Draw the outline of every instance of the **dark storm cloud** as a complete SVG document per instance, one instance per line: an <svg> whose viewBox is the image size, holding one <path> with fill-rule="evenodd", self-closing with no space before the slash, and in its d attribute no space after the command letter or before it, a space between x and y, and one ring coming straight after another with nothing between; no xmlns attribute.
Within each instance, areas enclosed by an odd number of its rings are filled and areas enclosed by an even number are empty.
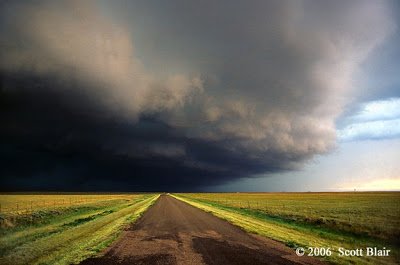
<svg viewBox="0 0 400 265"><path fill-rule="evenodd" d="M0 109L1 123L1 189L61 189L114 190L195 189L261 173L295 169L317 154L328 152L335 144L335 119L340 114L348 96L356 87L353 78L360 65L394 28L387 3L371 1L326 3L278 1L220 3L208 2L191 3L177 1L157 4L144 2L124 4L132 18L118 17L98 2L38 2L34 4L2 4L0 65L1 73ZM135 34L137 16L145 20L141 30L147 34ZM150 15L145 18L139 14L145 11ZM135 43L142 49L136 52Z"/></svg>
<svg viewBox="0 0 400 265"><path fill-rule="evenodd" d="M59 92L67 89L61 84L47 77L45 79L18 74L2 76L1 111L2 128L0 136L2 166L0 171L3 190L23 189L106 190L148 190L171 189L180 190L190 187L194 189L198 186L219 183L255 170L262 166L251 160L230 154L212 142L187 138L179 131L162 122L155 117L142 117L139 121L131 122L107 113L87 95L75 91ZM50 88L55 86L59 87L55 91Z"/></svg>

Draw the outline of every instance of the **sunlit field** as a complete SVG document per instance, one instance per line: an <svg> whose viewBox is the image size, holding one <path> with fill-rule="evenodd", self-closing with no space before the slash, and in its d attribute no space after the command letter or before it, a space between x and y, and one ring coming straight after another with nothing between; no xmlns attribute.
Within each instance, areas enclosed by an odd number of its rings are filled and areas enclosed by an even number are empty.
<svg viewBox="0 0 400 265"><path fill-rule="evenodd" d="M324 227L334 228L334 229L352 232L363 235L368 235L385 239L391 239L395 240L400 238L400 192L384 192L380 193L376 192L353 192L349 193L214 193L186 194L190 197L206 201L237 208L256 210L265 213L270 216L274 216L295 221L308 223Z"/></svg>
<svg viewBox="0 0 400 265"><path fill-rule="evenodd" d="M124 226L135 221L159 196L152 194L66 194L62 195L42 194L29 195L0 195L0 202L2 206L0 217L1 226L0 231L0 264L67 264L76 263L99 252L115 240Z"/></svg>
<svg viewBox="0 0 400 265"><path fill-rule="evenodd" d="M335 255L325 257L328 261L339 264L345 264L352 262L359 264L396 264L395 260L399 257L400 219L400 192L350 192L346 193L204 193L176 194L177 197L197 207L210 212L235 224L249 231L279 240L294 248L298 246L311 247L331 247L335 248L344 247L350 248L370 246L379 246L392 249L392 254L390 258L374 257L363 257L339 258Z"/></svg>
<svg viewBox="0 0 400 265"><path fill-rule="evenodd" d="M102 202L110 200L132 200L141 196L137 194L95 194L73 193L66 194L0 194L0 213L7 214L22 214L34 211L46 209L75 206L85 204Z"/></svg>

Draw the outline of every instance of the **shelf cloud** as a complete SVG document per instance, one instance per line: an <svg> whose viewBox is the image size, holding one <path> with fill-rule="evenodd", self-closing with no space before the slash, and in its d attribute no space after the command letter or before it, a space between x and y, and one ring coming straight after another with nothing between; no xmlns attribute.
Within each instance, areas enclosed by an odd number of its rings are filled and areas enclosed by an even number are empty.
<svg viewBox="0 0 400 265"><path fill-rule="evenodd" d="M188 3L184 1L171 1L157 5L140 1L126 7L129 16L115 16L119 1L110 3L71 1L59 2L44 1L32 4L18 2L1 4L0 70L1 77L0 104L1 128L0 132L2 189L110 190L194 190L260 174L298 169L316 155L329 152L336 144L335 120L342 112L352 93L358 89L355 77L364 61L396 28L390 9L390 2L378 1L295 2L290 1L230 2L217 2ZM135 23L143 10L149 12L148 24Z"/></svg>

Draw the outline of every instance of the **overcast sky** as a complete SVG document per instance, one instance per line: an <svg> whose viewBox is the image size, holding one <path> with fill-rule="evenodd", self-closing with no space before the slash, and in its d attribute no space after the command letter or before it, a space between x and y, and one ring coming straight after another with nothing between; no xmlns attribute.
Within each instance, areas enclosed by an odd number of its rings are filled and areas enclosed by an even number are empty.
<svg viewBox="0 0 400 265"><path fill-rule="evenodd" d="M144 191L157 190L180 191L243 191L400 190L400 95L400 7L397 1L173 1L35 1L10 1L0 3L0 172L1 190L109 190Z"/></svg>

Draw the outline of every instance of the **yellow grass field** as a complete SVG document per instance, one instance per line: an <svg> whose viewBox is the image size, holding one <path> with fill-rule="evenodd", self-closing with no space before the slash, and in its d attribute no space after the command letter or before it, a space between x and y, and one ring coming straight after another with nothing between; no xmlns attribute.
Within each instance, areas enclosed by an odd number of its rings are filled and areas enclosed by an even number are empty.
<svg viewBox="0 0 400 265"><path fill-rule="evenodd" d="M321 247L333 249L333 255L328 257L319 257L331 263L338 264L396 264L400 257L400 192L350 192L346 193L196 193L174 194L175 197L237 225L252 233L259 234L280 241L293 248L302 247ZM364 248L370 246L391 249L391 257L338 257L338 250L341 246L347 249Z"/></svg>
<svg viewBox="0 0 400 265"><path fill-rule="evenodd" d="M332 228L340 230L368 235L385 239L391 238L396 239L400 238L400 192L343 192L338 193L210 193L184 194L192 198L237 208L257 210L271 216L281 217L290 220L309 223Z"/></svg>
<svg viewBox="0 0 400 265"><path fill-rule="evenodd" d="M114 241L125 226L133 222L149 207L155 202L159 195L155 194L45 194L30 194L24 195L9 194L0 196L3 211L0 215L0 264L74 264L98 253Z"/></svg>
<svg viewBox="0 0 400 265"><path fill-rule="evenodd" d="M22 214L44 209L74 206L91 203L95 203L112 200L130 200L142 196L138 194L95 194L73 193L67 194L0 194L0 213L9 214Z"/></svg>

